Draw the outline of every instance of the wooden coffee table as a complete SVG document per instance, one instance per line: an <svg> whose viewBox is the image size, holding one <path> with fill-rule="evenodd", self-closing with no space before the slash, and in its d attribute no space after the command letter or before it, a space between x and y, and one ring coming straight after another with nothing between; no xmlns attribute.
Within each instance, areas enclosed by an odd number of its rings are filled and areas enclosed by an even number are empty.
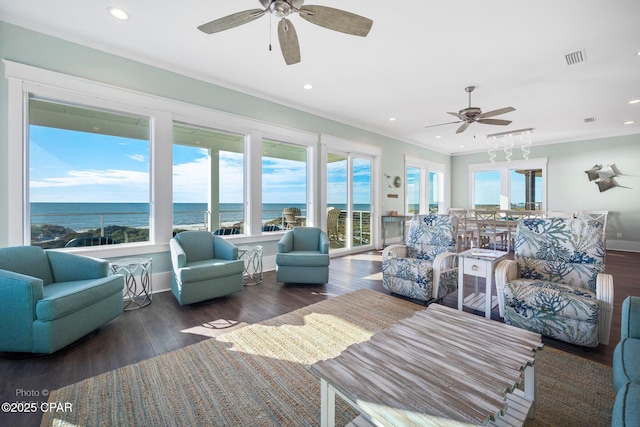
<svg viewBox="0 0 640 427"><path fill-rule="evenodd" d="M533 416L535 392L535 377L534 366L536 353L542 346L540 334L524 330L436 304L432 304L429 308L397 323L389 329L376 333L367 341L352 345L335 358L314 363L310 368L321 380L321 426L333 426L335 422L335 398L336 394L362 413L354 425L379 425L383 426L414 425L450 425L452 421L466 424L481 425L495 421L497 425L522 425L528 416ZM524 390L516 389L522 383Z"/></svg>

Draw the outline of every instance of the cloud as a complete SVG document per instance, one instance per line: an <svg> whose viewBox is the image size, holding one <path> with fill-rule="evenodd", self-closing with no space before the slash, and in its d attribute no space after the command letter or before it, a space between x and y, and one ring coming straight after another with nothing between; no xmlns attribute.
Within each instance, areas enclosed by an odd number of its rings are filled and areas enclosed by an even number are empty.
<svg viewBox="0 0 640 427"><path fill-rule="evenodd" d="M135 161L141 162L145 162L146 158L143 154L131 154L133 155L128 155L126 156Z"/></svg>
<svg viewBox="0 0 640 427"><path fill-rule="evenodd" d="M100 186L111 185L123 185L144 184L149 185L149 173L136 171L112 169L106 170L71 170L66 173L66 176L60 177L45 178L39 181L30 181L30 186L32 189L43 188L68 187Z"/></svg>

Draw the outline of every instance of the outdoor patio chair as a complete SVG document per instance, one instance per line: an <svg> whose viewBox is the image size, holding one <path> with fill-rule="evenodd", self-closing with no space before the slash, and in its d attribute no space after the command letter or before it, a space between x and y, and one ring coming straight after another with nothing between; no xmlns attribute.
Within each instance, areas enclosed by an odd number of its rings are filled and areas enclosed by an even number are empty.
<svg viewBox="0 0 640 427"><path fill-rule="evenodd" d="M285 226L287 229L291 229L295 227L304 225L304 222L301 217L301 212L299 208L295 207L283 208L283 214Z"/></svg>

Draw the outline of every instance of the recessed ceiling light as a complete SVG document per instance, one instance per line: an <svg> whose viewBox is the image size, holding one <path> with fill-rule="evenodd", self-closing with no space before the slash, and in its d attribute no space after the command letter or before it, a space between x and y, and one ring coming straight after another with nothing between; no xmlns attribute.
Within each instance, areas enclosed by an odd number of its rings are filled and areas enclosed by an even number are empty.
<svg viewBox="0 0 640 427"><path fill-rule="evenodd" d="M396 118L394 117L392 117L387 120L394 122L392 121L396 121Z"/></svg>
<svg viewBox="0 0 640 427"><path fill-rule="evenodd" d="M124 21L129 19L129 15L123 10L119 8L115 7L109 7L108 10L111 15L117 19L122 20Z"/></svg>
<svg viewBox="0 0 640 427"><path fill-rule="evenodd" d="M437 139L440 139L441 137L442 136L438 135L434 137Z"/></svg>
<svg viewBox="0 0 640 427"><path fill-rule="evenodd" d="M310 84L306 84L302 87L306 90L310 90L314 87Z"/></svg>
<svg viewBox="0 0 640 427"><path fill-rule="evenodd" d="M459 148L464 148L465 146L464 145L460 145Z"/></svg>
<svg viewBox="0 0 640 427"><path fill-rule="evenodd" d="M637 53L636 51L636 56L640 56L640 51L638 51Z"/></svg>
<svg viewBox="0 0 640 427"><path fill-rule="evenodd" d="M636 104L640 103L640 99L637 99L629 101L629 104Z"/></svg>
<svg viewBox="0 0 640 427"><path fill-rule="evenodd" d="M630 125L636 123L633 121L627 121L623 123L626 125Z"/></svg>

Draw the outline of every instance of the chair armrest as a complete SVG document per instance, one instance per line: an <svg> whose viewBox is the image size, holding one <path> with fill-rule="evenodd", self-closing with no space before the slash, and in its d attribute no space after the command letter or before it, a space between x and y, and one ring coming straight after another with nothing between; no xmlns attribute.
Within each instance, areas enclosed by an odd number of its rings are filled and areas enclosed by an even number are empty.
<svg viewBox="0 0 640 427"><path fill-rule="evenodd" d="M622 306L621 321L621 339L630 338L640 338L640 296L627 296L623 302Z"/></svg>
<svg viewBox="0 0 640 427"><path fill-rule="evenodd" d="M437 300L439 298L438 294L439 290L440 278L442 274L451 271L456 271L458 268L458 254L453 252L444 252L439 254L434 258L432 266L433 270L433 284L432 297Z"/></svg>
<svg viewBox="0 0 640 427"><path fill-rule="evenodd" d="M382 261L384 262L391 258L403 258L407 256L407 245L390 245L383 249L382 257Z"/></svg>
<svg viewBox="0 0 640 427"><path fill-rule="evenodd" d="M287 231L281 238L278 243L278 253L287 253L292 251L293 249L293 232L291 231Z"/></svg>
<svg viewBox="0 0 640 427"><path fill-rule="evenodd" d="M41 279L5 270L0 269L0 323L9 336L14 335L28 334L29 338L31 337L31 329L32 323L36 318L36 311L35 309L37 301L43 298L43 282ZM5 349L4 340L6 337L4 332L0 334L0 343Z"/></svg>
<svg viewBox="0 0 640 427"><path fill-rule="evenodd" d="M234 260L238 259L238 248L234 244L219 236L214 236L214 253L215 257L219 259L230 260Z"/></svg>
<svg viewBox="0 0 640 427"><path fill-rule="evenodd" d="M109 276L109 262L105 260L101 259L64 252L49 250L45 251L48 258L53 278L53 282L64 282L80 280L103 278Z"/></svg>
<svg viewBox="0 0 640 427"><path fill-rule="evenodd" d="M322 231L319 235L319 249L322 254L327 254L329 253L330 243L327 232Z"/></svg>
<svg viewBox="0 0 640 427"><path fill-rule="evenodd" d="M600 309L600 313L598 327L598 339L599 343L606 345L609 343L610 337L610 331L612 318L614 294L613 281L613 276L605 273L599 273L596 280L596 296Z"/></svg>
<svg viewBox="0 0 640 427"><path fill-rule="evenodd" d="M496 265L495 272L496 291L498 300L499 310L500 317L504 317L504 287L509 281L514 280L518 277L517 262L513 260L503 260Z"/></svg>
<svg viewBox="0 0 640 427"><path fill-rule="evenodd" d="M184 250L178 241L173 237L170 241L170 247L171 259L174 271L176 271L180 268L184 267L186 264L186 254Z"/></svg>

